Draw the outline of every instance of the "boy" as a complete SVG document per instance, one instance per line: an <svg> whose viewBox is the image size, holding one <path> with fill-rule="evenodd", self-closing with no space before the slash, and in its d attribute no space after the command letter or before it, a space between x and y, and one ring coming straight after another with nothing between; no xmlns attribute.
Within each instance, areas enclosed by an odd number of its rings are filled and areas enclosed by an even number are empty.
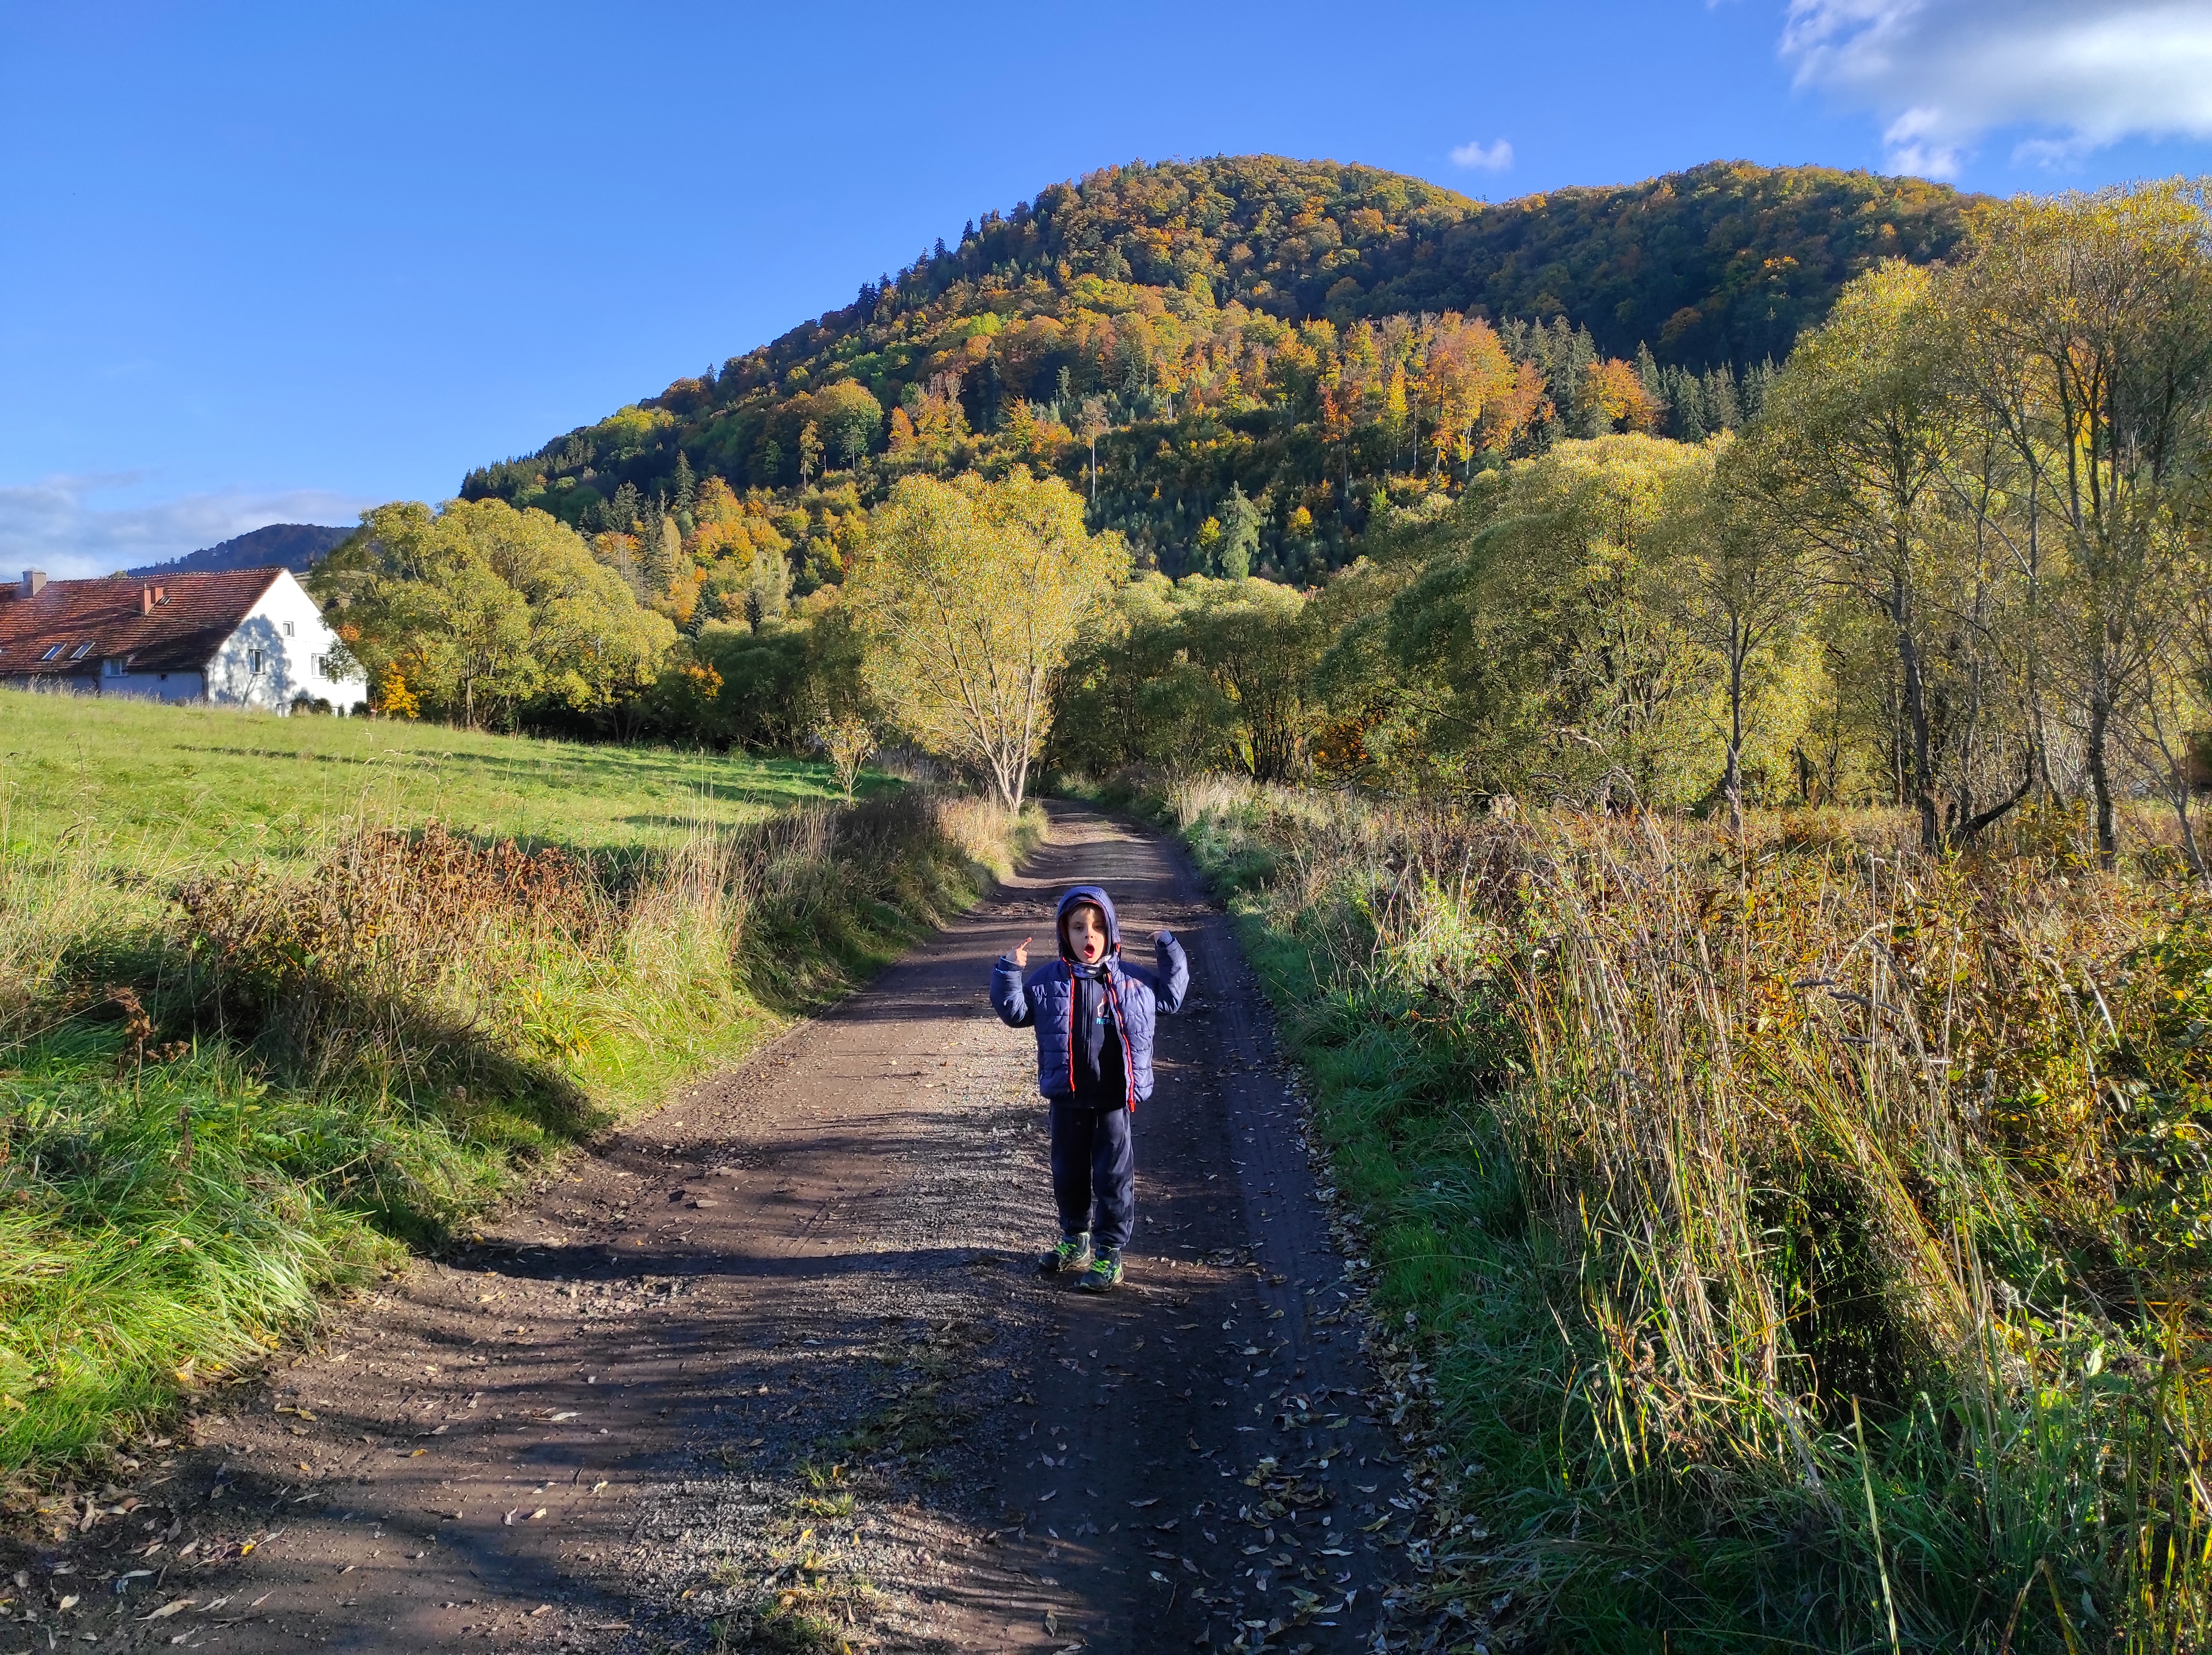
<svg viewBox="0 0 2212 1655"><path fill-rule="evenodd" d="M1028 939L995 963L992 989L993 1006L1010 1028L1034 1024L1038 1046L1040 1092L1049 1102L1051 1169L1063 1238L1038 1259L1041 1274L1085 1270L1079 1287L1094 1293L1108 1292L1122 1280L1121 1251L1132 1234L1134 1214L1133 1153L1130 1129L1134 1106L1152 1094L1153 1039L1158 1011L1178 1012L1188 985L1188 965L1182 947L1168 930L1155 932L1157 971L1122 964L1117 919L1110 898L1099 886L1071 888L1060 901L1056 918L1060 958L1028 973Z"/></svg>

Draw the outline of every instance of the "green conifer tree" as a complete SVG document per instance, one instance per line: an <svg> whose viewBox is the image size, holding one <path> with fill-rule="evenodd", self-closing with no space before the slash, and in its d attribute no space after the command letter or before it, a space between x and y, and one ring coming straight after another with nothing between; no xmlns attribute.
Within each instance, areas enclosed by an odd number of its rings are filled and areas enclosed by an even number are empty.
<svg viewBox="0 0 2212 1655"><path fill-rule="evenodd" d="M1223 504L1220 517L1222 532L1216 554L1217 572L1224 579L1243 579L1249 576L1258 552L1262 517L1258 506L1243 494L1240 485L1233 485L1231 497Z"/></svg>
<svg viewBox="0 0 2212 1655"><path fill-rule="evenodd" d="M1636 371L1645 393L1655 408L1663 410L1668 401L1664 375L1646 343L1639 343L1635 359Z"/></svg>
<svg viewBox="0 0 2212 1655"><path fill-rule="evenodd" d="M1676 368L1670 371L1670 433L1676 440L1692 444L1704 440L1711 429L1708 420L1704 391L1698 377L1685 369Z"/></svg>
<svg viewBox="0 0 2212 1655"><path fill-rule="evenodd" d="M1741 422L1741 407L1736 380L1730 365L1724 363L1707 371L1701 384L1710 428L1734 431Z"/></svg>

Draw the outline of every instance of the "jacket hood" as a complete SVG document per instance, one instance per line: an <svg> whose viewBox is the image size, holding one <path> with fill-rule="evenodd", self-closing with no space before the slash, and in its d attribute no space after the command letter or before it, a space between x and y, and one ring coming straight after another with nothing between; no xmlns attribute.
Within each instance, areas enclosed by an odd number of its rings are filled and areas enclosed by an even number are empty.
<svg viewBox="0 0 2212 1655"><path fill-rule="evenodd" d="M1111 898L1102 887L1086 885L1072 888L1060 899L1055 917L1055 928L1062 959L1068 958L1065 923L1072 907L1081 903L1088 903L1099 908L1104 918L1108 940L1108 958L1119 955L1121 945L1117 917Z"/></svg>

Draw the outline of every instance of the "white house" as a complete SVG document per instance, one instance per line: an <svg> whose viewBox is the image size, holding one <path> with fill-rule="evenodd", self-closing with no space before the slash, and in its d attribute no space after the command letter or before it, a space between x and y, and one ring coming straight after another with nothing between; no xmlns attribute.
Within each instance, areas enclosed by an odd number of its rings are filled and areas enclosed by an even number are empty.
<svg viewBox="0 0 2212 1655"><path fill-rule="evenodd" d="M264 709L282 712L319 701L343 711L366 699L366 687L313 599L289 569L268 568L171 574L155 581L118 576L102 579L48 581L41 571L26 571L17 585L0 588L0 685Z"/></svg>

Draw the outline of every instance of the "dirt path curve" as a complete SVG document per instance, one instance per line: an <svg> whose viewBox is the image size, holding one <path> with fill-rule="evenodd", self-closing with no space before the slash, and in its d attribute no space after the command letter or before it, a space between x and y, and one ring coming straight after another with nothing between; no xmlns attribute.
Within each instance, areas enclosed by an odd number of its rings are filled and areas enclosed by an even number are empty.
<svg viewBox="0 0 2212 1655"><path fill-rule="evenodd" d="M0 1655L96 1634L100 1648L178 1646L234 1651L814 1649L790 1616L811 1616L862 1648L975 1651L1371 1648L1407 1475L1364 1405L1360 1339L1259 993L1220 915L1175 848L1089 810L1054 805L1051 835L1012 882L850 999L600 1146L462 1253L422 1267L350 1312L319 1350L194 1423L195 1441L31 1562L30 1622L0 1628ZM1158 1096L1138 1115L1139 1221L1124 1289L1102 1301L1031 1273L1030 1258L1054 1233L1030 1034L1002 1028L985 998L990 960L1024 934L1048 936L1054 894L1078 880L1107 884L1133 938L1170 924L1189 949L1194 987L1185 1016L1163 1023Z"/></svg>

